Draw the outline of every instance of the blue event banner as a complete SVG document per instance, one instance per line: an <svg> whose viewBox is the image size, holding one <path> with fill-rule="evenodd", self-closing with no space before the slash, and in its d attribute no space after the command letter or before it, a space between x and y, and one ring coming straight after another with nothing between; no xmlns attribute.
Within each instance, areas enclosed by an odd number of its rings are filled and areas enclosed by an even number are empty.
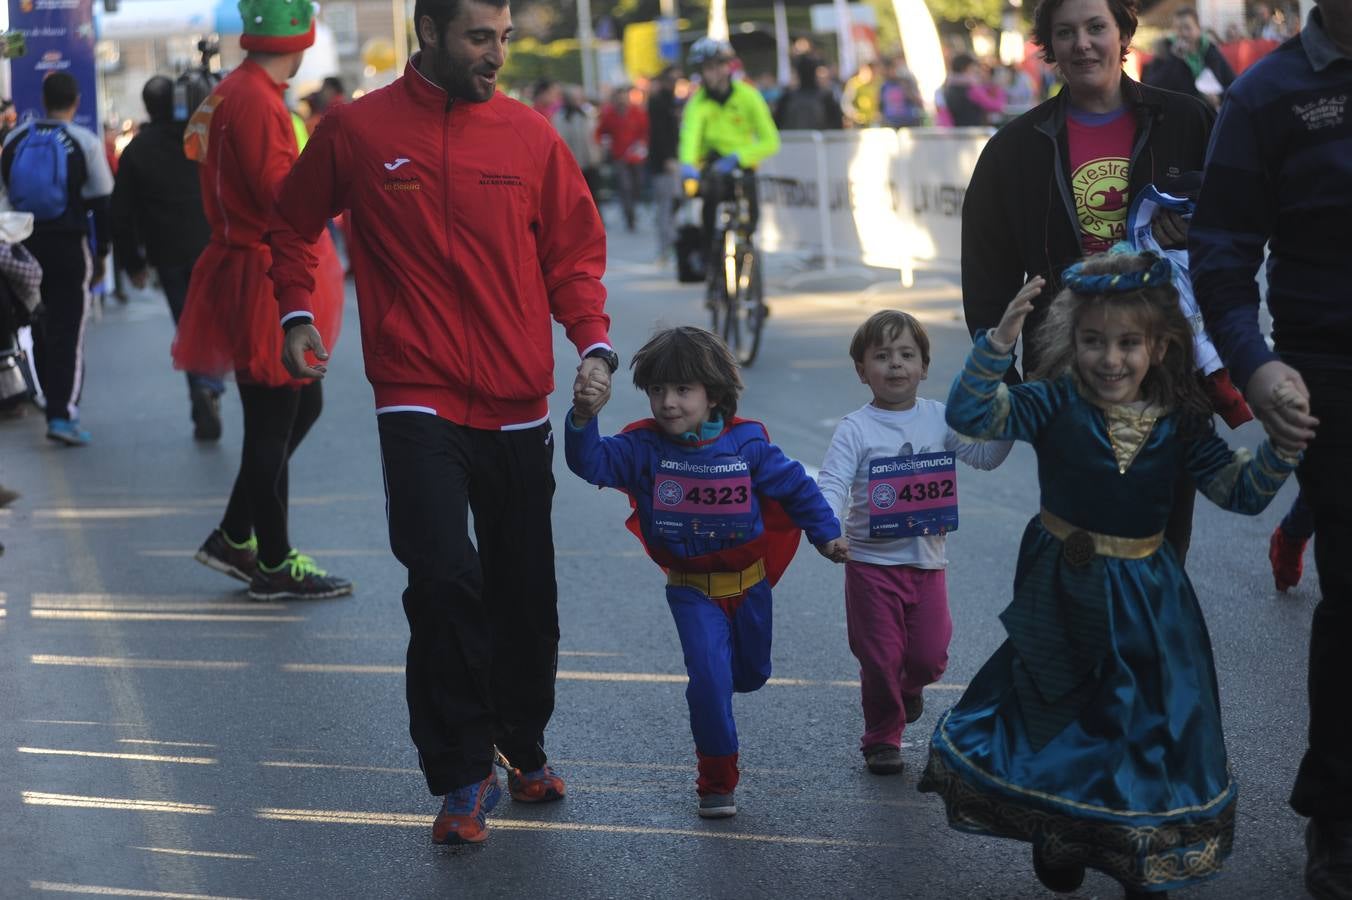
<svg viewBox="0 0 1352 900"><path fill-rule="evenodd" d="M26 36L26 54L11 61L13 99L19 120L43 117L42 82L48 73L61 71L71 74L78 83L81 97L74 122L98 134L97 89L94 49L95 35L92 0L9 0L9 28Z"/></svg>

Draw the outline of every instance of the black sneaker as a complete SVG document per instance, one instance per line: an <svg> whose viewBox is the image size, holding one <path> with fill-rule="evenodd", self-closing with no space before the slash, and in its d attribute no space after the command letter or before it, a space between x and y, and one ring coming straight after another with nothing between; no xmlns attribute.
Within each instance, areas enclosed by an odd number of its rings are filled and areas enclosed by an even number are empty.
<svg viewBox="0 0 1352 900"><path fill-rule="evenodd" d="M1352 819L1335 820L1322 818L1316 819L1311 818L1306 830L1307 862L1305 873L1305 885L1310 894L1319 900L1347 900L1352 897Z"/></svg>
<svg viewBox="0 0 1352 900"><path fill-rule="evenodd" d="M888 745L878 745L865 750L865 758L866 766L871 773L878 775L892 775L901 773L905 766L898 747Z"/></svg>
<svg viewBox="0 0 1352 900"><path fill-rule="evenodd" d="M1051 891L1058 893L1071 893L1078 889L1083 882L1085 874L1085 866L1077 864L1055 866L1048 864L1036 843L1032 850L1034 871L1039 881Z"/></svg>
<svg viewBox="0 0 1352 900"><path fill-rule="evenodd" d="M269 569L260 560L250 582L249 595L251 599L262 601L292 598L301 599L323 599L349 595L353 592L353 584L348 580L328 575L325 570L318 568L313 559L293 549L282 563L274 569Z"/></svg>
<svg viewBox="0 0 1352 900"><path fill-rule="evenodd" d="M194 426L194 440L212 442L220 439L222 432L222 425L219 396L206 387L194 386L191 390L191 415Z"/></svg>
<svg viewBox="0 0 1352 900"><path fill-rule="evenodd" d="M703 818L724 818L734 816L737 812L733 791L725 794L710 794L702 795L699 800L698 815Z"/></svg>
<svg viewBox="0 0 1352 900"><path fill-rule="evenodd" d="M196 560L212 569L237 579L247 584L251 582L257 566L257 539L251 534L246 542L237 544L229 539L220 528L216 528L201 546L195 555Z"/></svg>

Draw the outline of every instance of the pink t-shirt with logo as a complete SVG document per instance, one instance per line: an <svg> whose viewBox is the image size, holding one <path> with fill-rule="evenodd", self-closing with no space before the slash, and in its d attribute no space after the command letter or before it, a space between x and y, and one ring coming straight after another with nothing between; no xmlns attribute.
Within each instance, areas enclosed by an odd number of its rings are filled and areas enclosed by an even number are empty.
<svg viewBox="0 0 1352 900"><path fill-rule="evenodd" d="M1135 138L1135 121L1124 108L1106 114L1091 114L1072 110L1067 119L1071 173L1071 188L1080 229L1081 244L1086 255L1105 252L1117 241L1126 237L1129 196L1128 168L1132 144Z"/></svg>

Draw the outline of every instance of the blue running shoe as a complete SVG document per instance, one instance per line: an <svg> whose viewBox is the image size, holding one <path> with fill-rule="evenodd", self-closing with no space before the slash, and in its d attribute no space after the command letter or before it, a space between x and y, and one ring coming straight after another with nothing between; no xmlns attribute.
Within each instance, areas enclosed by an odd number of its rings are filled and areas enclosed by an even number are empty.
<svg viewBox="0 0 1352 900"><path fill-rule="evenodd" d="M562 799L565 795L565 785L563 779L547 765L527 774L514 769L508 769L508 785L510 795L514 801L532 803L551 801Z"/></svg>
<svg viewBox="0 0 1352 900"><path fill-rule="evenodd" d="M91 439L90 433L80 428L77 421L57 418L49 420L47 434L48 439L71 446L84 446L89 444Z"/></svg>

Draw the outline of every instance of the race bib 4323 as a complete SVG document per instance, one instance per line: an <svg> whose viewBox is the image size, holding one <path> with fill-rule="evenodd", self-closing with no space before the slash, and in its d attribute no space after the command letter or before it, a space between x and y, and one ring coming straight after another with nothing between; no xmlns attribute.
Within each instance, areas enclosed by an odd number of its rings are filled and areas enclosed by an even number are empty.
<svg viewBox="0 0 1352 900"><path fill-rule="evenodd" d="M869 511L870 537L882 539L945 534L958 528L958 504L955 456L949 451L875 459L869 461Z"/></svg>
<svg viewBox="0 0 1352 900"><path fill-rule="evenodd" d="M657 534L670 539L688 540L694 538L722 540L735 540L748 537L754 528L755 518L752 503L752 484L746 463L739 460L735 463L710 466L693 465L679 470L659 470L654 480L653 525Z"/></svg>

